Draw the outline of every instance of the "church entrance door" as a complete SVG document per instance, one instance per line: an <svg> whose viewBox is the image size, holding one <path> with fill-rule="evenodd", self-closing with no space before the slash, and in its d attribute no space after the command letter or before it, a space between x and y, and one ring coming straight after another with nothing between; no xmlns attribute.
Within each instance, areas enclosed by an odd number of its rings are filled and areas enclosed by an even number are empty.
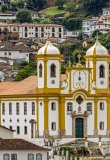
<svg viewBox="0 0 110 160"><path fill-rule="evenodd" d="M83 138L84 136L84 132L83 134L84 130L83 132L84 123L83 120L84 122L83 118L76 118L75 121L75 138Z"/></svg>

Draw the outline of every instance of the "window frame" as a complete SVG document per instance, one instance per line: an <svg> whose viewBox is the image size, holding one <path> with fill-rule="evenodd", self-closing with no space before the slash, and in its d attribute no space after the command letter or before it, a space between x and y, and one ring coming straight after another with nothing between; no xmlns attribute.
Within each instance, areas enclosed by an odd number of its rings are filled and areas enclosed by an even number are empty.
<svg viewBox="0 0 110 160"><path fill-rule="evenodd" d="M54 131L56 130L56 122L52 122L51 125L51 130Z"/></svg>
<svg viewBox="0 0 110 160"><path fill-rule="evenodd" d="M2 103L2 115L5 115L5 103Z"/></svg>
<svg viewBox="0 0 110 160"><path fill-rule="evenodd" d="M35 154L29 153L28 156L28 160L34 160L34 155ZM30 155L33 156L32 158L29 158Z"/></svg>
<svg viewBox="0 0 110 160"><path fill-rule="evenodd" d="M105 67L102 63L99 67L99 78L105 78ZM101 72L102 69L102 74ZM101 67L102 67L102 68L101 69Z"/></svg>
<svg viewBox="0 0 110 160"><path fill-rule="evenodd" d="M54 111L56 110L56 102L51 102L51 110Z"/></svg>
<svg viewBox="0 0 110 160"><path fill-rule="evenodd" d="M35 102L32 102L32 115L35 115Z"/></svg>
<svg viewBox="0 0 110 160"><path fill-rule="evenodd" d="M88 102L87 104L87 112L90 116L91 114L92 116L92 103L90 102L91 103ZM89 107L91 107L91 108L88 108Z"/></svg>
<svg viewBox="0 0 110 160"><path fill-rule="evenodd" d="M6 154L3 154L3 159L4 160L10 160L10 155L8 153L4 153ZM8 158L8 159L5 158L4 156L6 156L7 154Z"/></svg>
<svg viewBox="0 0 110 160"><path fill-rule="evenodd" d="M28 103L24 102L24 115L27 115L27 104Z"/></svg>
<svg viewBox="0 0 110 160"><path fill-rule="evenodd" d="M19 102L16 102L16 115L19 115L20 113L20 109Z"/></svg>
<svg viewBox="0 0 110 160"><path fill-rule="evenodd" d="M102 120L99 125L100 130L104 130L104 122Z"/></svg>
<svg viewBox="0 0 110 160"><path fill-rule="evenodd" d="M50 77L56 77L56 66L53 62L50 66Z"/></svg>
<svg viewBox="0 0 110 160"><path fill-rule="evenodd" d="M43 74L43 68L41 62L39 65L39 77L42 78Z"/></svg>
<svg viewBox="0 0 110 160"><path fill-rule="evenodd" d="M11 154L11 159L12 160L17 160L17 154L13 153L14 154ZM15 158L13 159L13 157L12 156L15 156Z"/></svg>
<svg viewBox="0 0 110 160"><path fill-rule="evenodd" d="M38 153L36 154L36 160L42 160L42 155L41 153ZM38 156L40 155L41 157L37 157Z"/></svg>
<svg viewBox="0 0 110 160"><path fill-rule="evenodd" d="M28 134L28 130L27 126L24 126L24 134L27 135Z"/></svg>
<svg viewBox="0 0 110 160"><path fill-rule="evenodd" d="M72 114L73 108L73 103L71 102L67 102L67 115L68 115Z"/></svg>
<svg viewBox="0 0 110 160"><path fill-rule="evenodd" d="M100 102L99 105L101 111L104 110L104 102Z"/></svg>
<svg viewBox="0 0 110 160"><path fill-rule="evenodd" d="M20 126L17 126L17 131L16 129L17 134L20 134Z"/></svg>
<svg viewBox="0 0 110 160"><path fill-rule="evenodd" d="M12 104L13 103L9 102L9 115L12 115Z"/></svg>

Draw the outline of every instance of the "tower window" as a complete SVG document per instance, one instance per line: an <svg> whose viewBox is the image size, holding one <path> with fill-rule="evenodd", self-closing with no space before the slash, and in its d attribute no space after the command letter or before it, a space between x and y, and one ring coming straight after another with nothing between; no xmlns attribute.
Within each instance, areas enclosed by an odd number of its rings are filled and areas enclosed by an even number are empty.
<svg viewBox="0 0 110 160"><path fill-rule="evenodd" d="M53 122L51 124L51 130L55 131L56 129L56 124L57 123Z"/></svg>
<svg viewBox="0 0 110 160"><path fill-rule="evenodd" d="M87 103L87 112L88 114L92 114L92 103Z"/></svg>
<svg viewBox="0 0 110 160"><path fill-rule="evenodd" d="M104 102L101 102L100 105L100 110L104 110Z"/></svg>
<svg viewBox="0 0 110 160"><path fill-rule="evenodd" d="M35 102L32 102L32 115L35 115Z"/></svg>
<svg viewBox="0 0 110 160"><path fill-rule="evenodd" d="M50 77L56 77L56 67L53 63L50 67Z"/></svg>
<svg viewBox="0 0 110 160"><path fill-rule="evenodd" d="M42 64L40 64L39 67L39 77L42 77Z"/></svg>
<svg viewBox="0 0 110 160"><path fill-rule="evenodd" d="M71 114L72 112L72 103L70 102L68 103L67 104L67 114Z"/></svg>
<svg viewBox="0 0 110 160"><path fill-rule="evenodd" d="M57 103L53 102L51 104L51 109L52 111L56 110L56 104Z"/></svg>
<svg viewBox="0 0 110 160"><path fill-rule="evenodd" d="M2 115L5 115L5 103L2 103Z"/></svg>
<svg viewBox="0 0 110 160"><path fill-rule="evenodd" d="M99 68L99 77L101 78L105 78L105 68L102 64Z"/></svg>
<svg viewBox="0 0 110 160"><path fill-rule="evenodd" d="M104 122L100 122L100 130L104 130Z"/></svg>

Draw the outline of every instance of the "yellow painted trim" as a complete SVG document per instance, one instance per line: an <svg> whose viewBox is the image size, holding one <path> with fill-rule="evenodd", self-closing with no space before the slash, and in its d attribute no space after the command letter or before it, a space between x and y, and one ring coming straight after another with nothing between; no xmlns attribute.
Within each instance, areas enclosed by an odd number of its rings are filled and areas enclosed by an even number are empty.
<svg viewBox="0 0 110 160"><path fill-rule="evenodd" d="M107 130L110 130L110 98L108 98L107 103Z"/></svg>
<svg viewBox="0 0 110 160"><path fill-rule="evenodd" d="M36 125L36 129L39 130L39 108L38 103L38 99L36 99L36 121L37 121Z"/></svg>
<svg viewBox="0 0 110 160"><path fill-rule="evenodd" d="M0 101L0 125L3 125L1 124L2 120L2 103Z"/></svg>
<svg viewBox="0 0 110 160"><path fill-rule="evenodd" d="M94 101L94 130L98 129L97 122L98 124L98 100L96 98Z"/></svg>
<svg viewBox="0 0 110 160"><path fill-rule="evenodd" d="M59 130L65 130L65 98L63 98L61 97L59 101Z"/></svg>
<svg viewBox="0 0 110 160"><path fill-rule="evenodd" d="M48 114L48 98L44 98L44 130L48 130L49 129L48 126L48 117L49 119ZM40 117L39 116L39 118L40 118Z"/></svg>
<svg viewBox="0 0 110 160"><path fill-rule="evenodd" d="M40 93L51 93L49 94L54 93L60 93L60 88L49 88L46 87L42 88L37 88L37 92Z"/></svg>

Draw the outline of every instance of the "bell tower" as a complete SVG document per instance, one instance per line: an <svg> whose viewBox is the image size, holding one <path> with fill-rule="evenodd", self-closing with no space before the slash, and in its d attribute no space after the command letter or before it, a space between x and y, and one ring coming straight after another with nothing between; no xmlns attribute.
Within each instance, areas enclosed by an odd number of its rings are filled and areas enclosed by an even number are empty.
<svg viewBox="0 0 110 160"><path fill-rule="evenodd" d="M48 40L45 45L41 48L40 48L36 57L37 57L37 69L38 83L37 92L46 93L50 92L53 93L59 93L60 91L60 79L61 63L61 55L59 49L52 45L52 43Z"/></svg>
<svg viewBox="0 0 110 160"><path fill-rule="evenodd" d="M86 60L86 67L88 67L92 68L92 79L96 86L96 93L108 93L109 91L109 65L110 55L108 53L107 49L99 43L98 39L97 39L95 44L90 48L87 50L85 58Z"/></svg>

